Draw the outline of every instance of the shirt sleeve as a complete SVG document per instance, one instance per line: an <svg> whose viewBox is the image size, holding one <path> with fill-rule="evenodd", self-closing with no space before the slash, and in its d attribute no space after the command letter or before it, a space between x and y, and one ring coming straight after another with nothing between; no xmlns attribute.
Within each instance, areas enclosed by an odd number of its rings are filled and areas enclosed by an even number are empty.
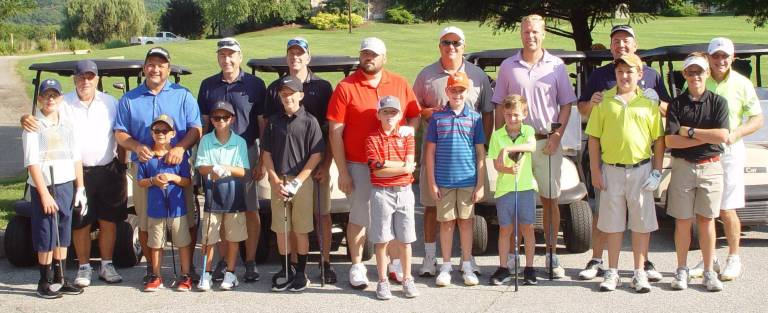
<svg viewBox="0 0 768 313"><path fill-rule="evenodd" d="M35 132L22 131L22 141L24 153L24 166L25 168L31 165L35 165L40 163L39 152L39 134Z"/></svg>
<svg viewBox="0 0 768 313"><path fill-rule="evenodd" d="M427 129L426 138L426 140L430 142L435 143L437 142L437 132L436 119L434 117L430 119Z"/></svg>
<svg viewBox="0 0 768 313"><path fill-rule="evenodd" d="M508 67L512 66L508 58L500 65L499 69L493 95L491 101L497 104L501 104L509 92L509 78L506 76L509 76L508 71L512 70Z"/></svg>
<svg viewBox="0 0 768 313"><path fill-rule="evenodd" d="M207 83L207 79L201 83L197 97L199 110L201 115L210 115L209 109L208 96L207 98L208 90Z"/></svg>
<svg viewBox="0 0 768 313"><path fill-rule="evenodd" d="M129 127L130 129L130 101L125 95L119 100L117 108L117 112L114 125L113 130L118 131L122 131L130 134Z"/></svg>
<svg viewBox="0 0 768 313"><path fill-rule="evenodd" d="M195 162L195 167L206 166L213 166L210 156L210 150L208 138L209 138L207 133L200 141L199 146L198 144L197 154ZM208 134L213 134L213 132L212 132Z"/></svg>
<svg viewBox="0 0 768 313"><path fill-rule="evenodd" d="M576 95L570 81L565 64L560 62L555 69L557 76L557 101L559 106L568 105L577 101Z"/></svg>
<svg viewBox="0 0 768 313"><path fill-rule="evenodd" d="M683 94L669 103L666 118L666 128L665 135L674 135L678 133L680 128L679 113L680 115L679 108L679 102L678 98L682 96L687 96ZM727 119L726 124L727 126Z"/></svg>
<svg viewBox="0 0 768 313"><path fill-rule="evenodd" d="M342 80L337 86L330 98L328 105L327 117L328 121L340 123L345 123L346 107L348 103L347 95L345 94L345 90Z"/></svg>
<svg viewBox="0 0 768 313"><path fill-rule="evenodd" d="M186 123L187 128L191 128L202 127L199 107L197 101L191 93L187 89L183 105L185 117L187 124ZM181 138L178 139L181 140Z"/></svg>
<svg viewBox="0 0 768 313"><path fill-rule="evenodd" d="M308 131L307 139L309 144L309 148L310 154L321 153L325 152L325 143L322 137L322 132L316 119L310 115L309 122L310 123ZM309 113L306 114L309 115Z"/></svg>
<svg viewBox="0 0 768 313"><path fill-rule="evenodd" d="M651 139L655 140L663 136L664 136L664 127L661 116L661 112L655 107L651 109L651 116L650 125L651 135Z"/></svg>
<svg viewBox="0 0 768 313"><path fill-rule="evenodd" d="M501 148L499 142L499 136L498 132L494 131L491 135L491 137L488 150L488 157L495 159L497 158L499 153L500 153Z"/></svg>
<svg viewBox="0 0 768 313"><path fill-rule="evenodd" d="M602 124L601 109L605 101L592 109L585 131L587 135L599 138L601 137L603 128Z"/></svg>
<svg viewBox="0 0 768 313"><path fill-rule="evenodd" d="M368 136L366 139L366 157L368 164L369 168L373 170L377 170L379 169L378 165L384 162L381 159L378 155L375 143L374 144L373 136Z"/></svg>
<svg viewBox="0 0 768 313"><path fill-rule="evenodd" d="M473 143L477 145L478 144L484 144L485 142L485 138L483 125L481 117L478 114L478 116L475 120L473 128L474 128L474 130Z"/></svg>
<svg viewBox="0 0 768 313"><path fill-rule="evenodd" d="M404 115L405 119L408 119L420 117L421 108L414 92L408 84L406 80L404 83L406 85L405 92L405 101L406 103ZM404 119L403 122L407 122Z"/></svg>
<svg viewBox="0 0 768 313"><path fill-rule="evenodd" d="M254 82L253 87L255 92L254 93L255 98L251 100L253 104L250 114L250 117L256 117L264 114L265 108L265 103L267 91L266 86L263 80L258 77L253 76L253 80Z"/></svg>
<svg viewBox="0 0 768 313"><path fill-rule="evenodd" d="M744 88L744 100L743 117L748 117L761 114L762 112L760 101L758 97L754 88L749 84L748 88Z"/></svg>

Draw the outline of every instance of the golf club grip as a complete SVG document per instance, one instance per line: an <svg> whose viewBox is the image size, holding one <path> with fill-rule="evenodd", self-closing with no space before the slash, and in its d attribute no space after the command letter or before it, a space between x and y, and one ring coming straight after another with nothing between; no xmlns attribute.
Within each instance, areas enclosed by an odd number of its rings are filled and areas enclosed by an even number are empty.
<svg viewBox="0 0 768 313"><path fill-rule="evenodd" d="M50 185L48 186L47 187L52 198L55 200L54 190L55 182L54 177L54 173L53 166L49 166Z"/></svg>
<svg viewBox="0 0 768 313"><path fill-rule="evenodd" d="M317 214L316 217L317 231L317 235L319 246L320 271L321 277L321 287L325 286L324 254L323 245L324 241L323 234L323 227L321 207L322 196L320 193L320 183L316 180L313 179L313 184L315 196L315 205Z"/></svg>

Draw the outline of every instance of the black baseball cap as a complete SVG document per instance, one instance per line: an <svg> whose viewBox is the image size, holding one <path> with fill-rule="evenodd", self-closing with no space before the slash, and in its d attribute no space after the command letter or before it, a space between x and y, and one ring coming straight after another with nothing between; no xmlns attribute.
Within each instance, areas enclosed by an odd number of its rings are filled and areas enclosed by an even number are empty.
<svg viewBox="0 0 768 313"><path fill-rule="evenodd" d="M285 87L289 88L295 92L303 92L303 83L298 78L291 76L283 76L285 77L281 78L280 85L280 89L285 88Z"/></svg>
<svg viewBox="0 0 768 313"><path fill-rule="evenodd" d="M91 60L79 60L76 64L74 72L75 75L79 75L87 73L93 73L94 75L98 75L98 70L97 66L95 62Z"/></svg>
<svg viewBox="0 0 768 313"><path fill-rule="evenodd" d="M171 58L169 52L165 49L161 47L154 47L150 49L149 49L146 55L145 60L151 56L158 56L163 58L167 60L165 61L171 62Z"/></svg>
<svg viewBox="0 0 768 313"><path fill-rule="evenodd" d="M223 110L229 113L234 116L235 114L233 106L228 102L226 101L217 101L213 106L210 111L211 112L218 110Z"/></svg>

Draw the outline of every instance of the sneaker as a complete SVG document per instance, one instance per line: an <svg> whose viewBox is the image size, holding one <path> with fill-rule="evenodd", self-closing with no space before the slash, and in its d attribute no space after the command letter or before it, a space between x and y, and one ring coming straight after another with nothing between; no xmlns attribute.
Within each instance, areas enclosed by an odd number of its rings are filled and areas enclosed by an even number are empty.
<svg viewBox="0 0 768 313"><path fill-rule="evenodd" d="M212 273L212 279L214 282L218 282L223 281L227 267L227 265L225 261L221 260L216 265Z"/></svg>
<svg viewBox="0 0 768 313"><path fill-rule="evenodd" d="M152 276L154 275L152 269L150 265L147 265L145 275L142 279L142 284L146 284L150 281Z"/></svg>
<svg viewBox="0 0 768 313"><path fill-rule="evenodd" d="M181 292L185 292L193 290L192 289L193 283L191 277L187 274L186 274L182 276L181 280L177 282L177 285L176 290Z"/></svg>
<svg viewBox="0 0 768 313"><path fill-rule="evenodd" d="M451 277L452 265L450 264L444 263L441 267L440 271L436 278L435 282L436 286L441 287L443 287L451 285Z"/></svg>
<svg viewBox="0 0 768 313"><path fill-rule="evenodd" d="M363 289L367 288L368 283L367 272L365 265L361 263L356 263L358 264L353 264L350 268L349 275L350 285L355 289Z"/></svg>
<svg viewBox="0 0 768 313"><path fill-rule="evenodd" d="M295 269L293 266L289 266L287 277L286 276L286 271L282 269L272 277L272 285L271 290L276 292L279 291L284 291L289 288L293 281L295 276Z"/></svg>
<svg viewBox="0 0 768 313"><path fill-rule="evenodd" d="M323 281L327 284L333 284L337 283L337 275L334 269L329 262L324 262L322 266L323 266L324 276L325 274L325 281Z"/></svg>
<svg viewBox="0 0 768 313"><path fill-rule="evenodd" d="M604 280L599 286L599 290L604 292L607 291L614 291L617 287L621 285L620 275L618 275L618 271L614 270L607 270L604 275Z"/></svg>
<svg viewBox="0 0 768 313"><path fill-rule="evenodd" d="M718 278L718 276L716 272L712 271L707 271L709 272L705 272L703 276L704 276L703 283L707 290L712 292L716 292L724 290L723 289L723 284Z"/></svg>
<svg viewBox="0 0 768 313"><path fill-rule="evenodd" d="M688 283L690 279L690 274L688 268L683 267L677 269L673 280L671 283L671 288L677 290L684 290L688 288Z"/></svg>
<svg viewBox="0 0 768 313"><path fill-rule="evenodd" d="M90 265L86 265L84 266L80 266L78 269L76 277L73 282L75 286L82 287L80 288L88 287L91 283L92 267L91 269Z"/></svg>
<svg viewBox="0 0 768 313"><path fill-rule="evenodd" d="M654 264L650 261L646 260L644 263L644 270L648 279L648 281L653 282L660 282L663 277L661 273L656 270Z"/></svg>
<svg viewBox="0 0 768 313"><path fill-rule="evenodd" d="M478 284L479 280L477 276L474 272L470 263L465 262L463 266L462 273L463 271L462 277L466 286L474 286Z"/></svg>
<svg viewBox="0 0 768 313"><path fill-rule="evenodd" d="M100 268L99 275L99 279L109 284L113 284L122 282L122 278L117 272L115 268L113 263L107 263Z"/></svg>
<svg viewBox="0 0 768 313"><path fill-rule="evenodd" d="M636 271L632 279L630 286L638 293L646 293L650 292L649 276L648 276L646 271Z"/></svg>
<svg viewBox="0 0 768 313"><path fill-rule="evenodd" d="M289 289L289 291L294 292L298 292L302 291L307 288L310 284L310 281L305 273L301 272L297 272L293 281Z"/></svg>
<svg viewBox="0 0 768 313"><path fill-rule="evenodd" d="M536 270L532 267L525 267L523 274L524 276L524 282L523 280L524 285L536 285L537 283Z"/></svg>
<svg viewBox="0 0 768 313"><path fill-rule="evenodd" d="M477 264L474 256L470 256L470 263L472 267L473 272L478 276L481 276L482 274L480 266Z"/></svg>
<svg viewBox="0 0 768 313"><path fill-rule="evenodd" d="M197 286L197 289L201 291L207 291L211 290L212 280L211 273L207 272L204 272L201 277Z"/></svg>
<svg viewBox="0 0 768 313"><path fill-rule="evenodd" d="M403 291L406 298L414 298L420 295L420 294L416 288L415 285L414 279L412 277L408 277L410 278L404 280L403 285Z"/></svg>
<svg viewBox="0 0 768 313"><path fill-rule="evenodd" d="M245 273L243 277L244 281L247 282L254 282L259 280L260 279L260 275L256 266L256 265L255 261L247 261L245 265Z"/></svg>
<svg viewBox="0 0 768 313"><path fill-rule="evenodd" d="M190 270L190 273L188 274L192 280L193 283L195 284L199 283L201 277L200 276L197 272L195 267L192 263Z"/></svg>
<svg viewBox="0 0 768 313"><path fill-rule="evenodd" d="M390 285L388 281L379 281L377 285L376 293L376 297L381 300L388 300L392 298L392 294L390 289Z"/></svg>
<svg viewBox="0 0 768 313"><path fill-rule="evenodd" d="M421 267L419 271L419 275L422 277L432 277L436 275L437 260L434 255L426 255L423 260Z"/></svg>
<svg viewBox="0 0 768 313"><path fill-rule="evenodd" d="M42 280L37 283L38 284L36 292L37 296L44 299L52 299L61 298L62 294L58 291L56 291L51 289L51 285L48 281Z"/></svg>
<svg viewBox="0 0 768 313"><path fill-rule="evenodd" d="M490 284L495 285L501 285L509 282L512 281L513 277L508 268L498 267L497 269L492 275L490 279Z"/></svg>
<svg viewBox="0 0 768 313"><path fill-rule="evenodd" d="M701 278L703 277L704 269L704 262L702 259L695 267L690 269L689 271L689 275L691 279L696 278ZM718 258L715 257L713 260L713 270L716 272L721 272L722 267L720 263Z"/></svg>
<svg viewBox="0 0 768 313"><path fill-rule="evenodd" d="M164 288L162 280L160 277L153 275L155 274L150 274L146 284L144 286L144 290L142 291L149 292L153 292Z"/></svg>
<svg viewBox="0 0 768 313"><path fill-rule="evenodd" d="M398 284L401 284L403 280L403 273L401 264L399 262L395 262L388 264L388 278L394 282Z"/></svg>
<svg viewBox="0 0 768 313"><path fill-rule="evenodd" d="M60 289L58 289L58 292L65 295L78 295L83 293L84 291L82 288L75 286L64 280L63 284L62 284Z"/></svg>
<svg viewBox="0 0 768 313"><path fill-rule="evenodd" d="M742 271L742 266L738 255L730 255L726 260L725 265L720 274L720 278L724 281L730 281L735 279L741 275ZM716 272L720 269L715 269Z"/></svg>
<svg viewBox="0 0 768 313"><path fill-rule="evenodd" d="M548 274L549 272L549 265L550 260L552 260L552 264L553 278L558 279L564 278L565 277L565 273L564 268L560 265L558 256L555 254L554 256L548 255L547 254L546 263L546 270Z"/></svg>
<svg viewBox="0 0 768 313"><path fill-rule="evenodd" d="M604 261L600 260L591 259L586 265L584 270L580 271L578 275L580 280L589 280L593 279L602 274L603 271L601 267Z"/></svg>
<svg viewBox="0 0 768 313"><path fill-rule="evenodd" d="M224 278L220 286L220 289L226 291L231 290L239 285L239 282L235 274L231 272L227 271L225 274Z"/></svg>

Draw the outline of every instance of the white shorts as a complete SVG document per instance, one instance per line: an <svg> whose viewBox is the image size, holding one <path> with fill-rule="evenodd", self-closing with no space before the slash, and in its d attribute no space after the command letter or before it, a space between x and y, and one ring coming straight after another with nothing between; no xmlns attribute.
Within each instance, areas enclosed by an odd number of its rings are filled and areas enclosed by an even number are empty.
<svg viewBox="0 0 768 313"><path fill-rule="evenodd" d="M745 183L744 170L746 155L746 150L743 141L740 141L731 145L725 145L725 149L721 157L721 164L724 172L723 181L723 190L721 204L721 210L731 210L745 207Z"/></svg>

